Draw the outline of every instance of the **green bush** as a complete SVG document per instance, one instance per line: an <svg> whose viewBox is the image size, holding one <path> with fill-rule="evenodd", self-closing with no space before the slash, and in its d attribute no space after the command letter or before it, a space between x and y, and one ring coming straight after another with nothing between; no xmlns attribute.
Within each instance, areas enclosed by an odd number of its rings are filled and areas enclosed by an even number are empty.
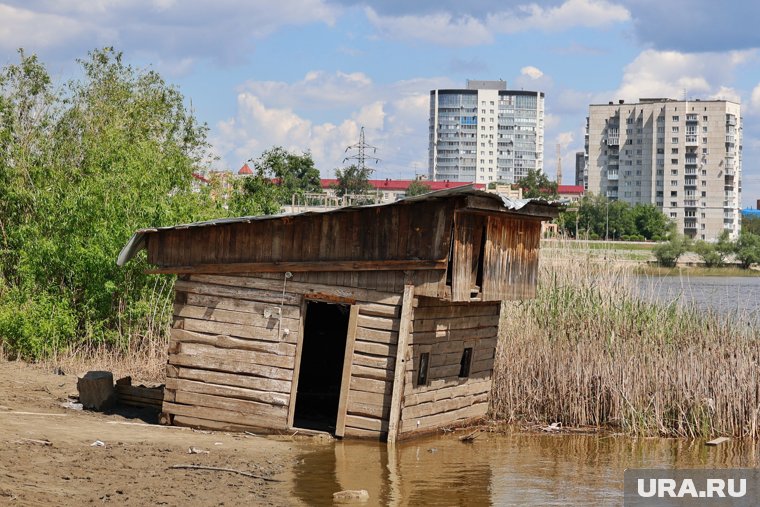
<svg viewBox="0 0 760 507"><path fill-rule="evenodd" d="M666 267L674 267L681 255L687 251L688 243L686 239L681 236L675 235L667 242L658 244L653 250L654 255L660 265Z"/></svg>

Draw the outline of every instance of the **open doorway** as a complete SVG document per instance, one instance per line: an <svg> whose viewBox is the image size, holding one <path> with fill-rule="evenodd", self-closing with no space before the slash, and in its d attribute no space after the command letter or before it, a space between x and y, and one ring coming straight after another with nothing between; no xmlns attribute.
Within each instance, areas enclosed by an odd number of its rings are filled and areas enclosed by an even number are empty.
<svg viewBox="0 0 760 507"><path fill-rule="evenodd" d="M302 347L293 423L295 427L319 430L334 433L336 426L350 309L350 305L330 303L318 301L308 301L306 307Z"/></svg>

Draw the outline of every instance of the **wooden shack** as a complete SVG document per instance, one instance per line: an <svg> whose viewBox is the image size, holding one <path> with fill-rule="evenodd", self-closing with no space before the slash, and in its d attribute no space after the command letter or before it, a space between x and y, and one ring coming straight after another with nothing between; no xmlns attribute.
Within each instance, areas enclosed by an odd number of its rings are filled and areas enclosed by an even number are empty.
<svg viewBox="0 0 760 507"><path fill-rule="evenodd" d="M144 248L153 273L178 274L162 416L167 423L197 427L273 432L306 429L327 431L339 437L367 437L391 441L478 419L487 413L501 301L535 296L541 221L556 217L558 208L543 201L513 201L495 194L468 188L431 193L383 205L341 208L327 212L226 219L136 232L119 256L120 266Z"/></svg>

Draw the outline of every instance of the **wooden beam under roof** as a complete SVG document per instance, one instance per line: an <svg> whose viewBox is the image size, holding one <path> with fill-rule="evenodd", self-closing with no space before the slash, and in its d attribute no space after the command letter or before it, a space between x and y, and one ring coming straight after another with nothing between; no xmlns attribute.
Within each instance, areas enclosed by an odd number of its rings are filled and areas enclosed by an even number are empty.
<svg viewBox="0 0 760 507"><path fill-rule="evenodd" d="M201 264L190 266L170 266L147 270L146 274L232 274L257 273L310 272L375 271L439 270L446 270L448 259L441 260L363 260L341 261L314 261L264 262L237 263Z"/></svg>

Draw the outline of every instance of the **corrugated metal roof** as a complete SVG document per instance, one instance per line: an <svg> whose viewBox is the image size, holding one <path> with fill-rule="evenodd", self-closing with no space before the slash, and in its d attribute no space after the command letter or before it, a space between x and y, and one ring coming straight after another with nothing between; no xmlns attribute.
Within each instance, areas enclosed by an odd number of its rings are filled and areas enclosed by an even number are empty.
<svg viewBox="0 0 760 507"><path fill-rule="evenodd" d="M500 202L506 210L517 211L529 204L535 204L546 207L548 215L564 205L556 201L552 202L541 199L513 199L500 194L475 189L471 186L452 188L409 197L390 203L386 203L357 206L349 206L333 209L271 215L264 215L224 218L179 225L141 229L136 231L121 251L117 260L117 266L123 266L138 252L145 247L145 235L152 233L167 230L176 230L239 223L249 223L254 221L271 220L289 217L329 213L339 213L361 208L391 206L407 202L415 202L428 201L456 196L481 196Z"/></svg>

